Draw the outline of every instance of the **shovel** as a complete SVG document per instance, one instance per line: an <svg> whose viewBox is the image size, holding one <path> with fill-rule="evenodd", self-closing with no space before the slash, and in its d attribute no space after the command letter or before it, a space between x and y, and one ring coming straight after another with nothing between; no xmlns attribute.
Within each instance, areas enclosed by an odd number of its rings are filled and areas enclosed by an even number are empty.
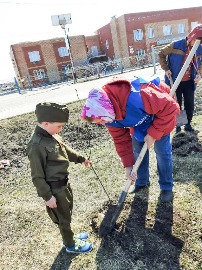
<svg viewBox="0 0 202 270"><path fill-rule="evenodd" d="M131 180L127 179L129 180L126 180L124 187L123 186L121 194L116 205L110 205L100 225L99 231L99 235L100 237L104 237L109 234L115 225L116 221L120 214L123 206L123 202L124 202L128 191L131 185ZM133 172L137 172L138 169L144 157L147 150L147 143L145 142L134 165L133 166Z"/></svg>
<svg viewBox="0 0 202 270"><path fill-rule="evenodd" d="M185 110L181 110L179 115L177 115L177 125L175 126L179 127L184 125L188 123L187 115ZM173 81L171 76L169 79L171 87L172 90L173 85Z"/></svg>
<svg viewBox="0 0 202 270"><path fill-rule="evenodd" d="M125 183L117 203L116 205L109 205L109 207L100 225L99 232L98 232L100 237L104 237L108 235L111 232L115 225L116 221L118 218L120 214L123 207L123 204L127 195L127 193L131 185L131 180L128 179ZM190 63L200 43L200 40L196 40L187 58L172 87L169 95L172 96L174 95L177 88L182 79L182 78ZM145 142L139 155L133 167L133 172L137 172L138 169L144 157L147 150L147 143Z"/></svg>

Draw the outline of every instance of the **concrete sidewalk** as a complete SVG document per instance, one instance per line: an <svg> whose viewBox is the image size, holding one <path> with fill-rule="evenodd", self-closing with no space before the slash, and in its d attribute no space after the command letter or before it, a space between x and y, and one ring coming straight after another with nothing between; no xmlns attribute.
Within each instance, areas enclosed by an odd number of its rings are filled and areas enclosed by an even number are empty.
<svg viewBox="0 0 202 270"><path fill-rule="evenodd" d="M94 87L105 84L112 76L106 77L86 82L74 84L65 84L57 86L57 85L50 88L47 88L30 91L30 90L22 92L22 94L16 93L8 94L3 95L5 96L0 96L0 120L27 113L33 112L37 104L44 101L48 101L58 103L67 103L75 101L79 99L83 99L87 98L89 91ZM145 68L147 69L142 69L125 73L121 75L127 78L131 78L134 76L153 76L153 68ZM158 72L158 76L162 77L162 71Z"/></svg>

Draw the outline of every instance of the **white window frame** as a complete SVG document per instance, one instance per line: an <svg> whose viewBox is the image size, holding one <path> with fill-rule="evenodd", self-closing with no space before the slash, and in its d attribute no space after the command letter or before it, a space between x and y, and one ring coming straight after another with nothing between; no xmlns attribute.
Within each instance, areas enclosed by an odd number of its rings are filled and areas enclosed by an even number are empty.
<svg viewBox="0 0 202 270"><path fill-rule="evenodd" d="M98 56L98 47L94 45L95 46L91 46L91 50L90 48L92 56Z"/></svg>
<svg viewBox="0 0 202 270"><path fill-rule="evenodd" d="M37 70L33 70L34 79L37 80L38 80L44 79L45 71L43 69L39 69Z"/></svg>
<svg viewBox="0 0 202 270"><path fill-rule="evenodd" d="M137 60L141 60L144 59L146 54L145 49L138 49L140 50L136 50L136 58Z"/></svg>
<svg viewBox="0 0 202 270"><path fill-rule="evenodd" d="M185 32L185 24L180 23L179 25L178 23L178 33L180 34L184 34Z"/></svg>
<svg viewBox="0 0 202 270"><path fill-rule="evenodd" d="M198 21L194 21L196 22L191 22L191 31L198 23Z"/></svg>
<svg viewBox="0 0 202 270"><path fill-rule="evenodd" d="M29 55L30 62L37 62L41 60L40 54L39 51L31 51L33 52L28 52L28 57Z"/></svg>
<svg viewBox="0 0 202 270"><path fill-rule="evenodd" d="M109 47L109 43L107 39L105 43L106 44L106 48L108 51Z"/></svg>
<svg viewBox="0 0 202 270"><path fill-rule="evenodd" d="M61 58L68 56L69 56L69 49L68 51L66 47L59 47L58 49L58 53Z"/></svg>
<svg viewBox="0 0 202 270"><path fill-rule="evenodd" d="M141 29L135 29L137 30L133 30L134 40L135 41L139 41L143 40L143 30Z"/></svg>
<svg viewBox="0 0 202 270"><path fill-rule="evenodd" d="M147 29L148 33L148 37L149 39L154 38L154 29L150 27Z"/></svg>
<svg viewBox="0 0 202 270"><path fill-rule="evenodd" d="M163 32L164 36L168 36L172 35L172 26L170 25L164 25L163 28Z"/></svg>

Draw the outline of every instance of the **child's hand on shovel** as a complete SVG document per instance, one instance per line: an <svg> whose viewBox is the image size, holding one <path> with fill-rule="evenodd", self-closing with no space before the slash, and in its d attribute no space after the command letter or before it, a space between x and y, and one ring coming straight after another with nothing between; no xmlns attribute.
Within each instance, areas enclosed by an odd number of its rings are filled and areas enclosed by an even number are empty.
<svg viewBox="0 0 202 270"><path fill-rule="evenodd" d="M133 167L134 166L129 166L131 167L127 167L125 168L126 172L126 176L130 181L131 179L131 184L135 184L134 183L136 180L137 176L137 172L135 170L134 172L132 171Z"/></svg>

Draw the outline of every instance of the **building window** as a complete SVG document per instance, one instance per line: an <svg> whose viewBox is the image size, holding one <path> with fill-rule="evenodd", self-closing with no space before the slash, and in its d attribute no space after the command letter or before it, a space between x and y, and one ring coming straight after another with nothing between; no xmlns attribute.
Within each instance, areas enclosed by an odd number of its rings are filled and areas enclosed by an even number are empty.
<svg viewBox="0 0 202 270"><path fill-rule="evenodd" d="M137 30L133 30L134 37L134 41L138 41L143 40L143 30L141 29L135 29Z"/></svg>
<svg viewBox="0 0 202 270"><path fill-rule="evenodd" d="M185 24L178 24L178 33L180 34L184 34L185 32Z"/></svg>
<svg viewBox="0 0 202 270"><path fill-rule="evenodd" d="M58 52L60 57L64 57L69 56L69 49L68 51L66 47L60 47L59 49L58 47Z"/></svg>
<svg viewBox="0 0 202 270"><path fill-rule="evenodd" d="M98 47L96 46L91 46L91 52L92 56L98 56Z"/></svg>
<svg viewBox="0 0 202 270"><path fill-rule="evenodd" d="M196 22L191 22L191 29L192 29L198 24L197 20Z"/></svg>
<svg viewBox="0 0 202 270"><path fill-rule="evenodd" d="M37 62L41 60L40 56L39 51L31 51L33 52L28 52L28 57L29 55L30 62Z"/></svg>
<svg viewBox="0 0 202 270"><path fill-rule="evenodd" d="M140 50L136 50L136 59L139 60L140 60L144 59L146 54L145 53L145 49L138 49Z"/></svg>
<svg viewBox="0 0 202 270"><path fill-rule="evenodd" d="M148 28L148 38L154 38L154 32L153 28Z"/></svg>
<svg viewBox="0 0 202 270"><path fill-rule="evenodd" d="M45 71L42 69L38 69L40 70L33 70L34 78L36 80L46 79L45 78Z"/></svg>
<svg viewBox="0 0 202 270"><path fill-rule="evenodd" d="M109 47L109 43L107 39L106 41L106 48L108 51Z"/></svg>
<svg viewBox="0 0 202 270"><path fill-rule="evenodd" d="M163 28L163 32L164 36L167 36L172 35L172 29L171 25L164 25Z"/></svg>

